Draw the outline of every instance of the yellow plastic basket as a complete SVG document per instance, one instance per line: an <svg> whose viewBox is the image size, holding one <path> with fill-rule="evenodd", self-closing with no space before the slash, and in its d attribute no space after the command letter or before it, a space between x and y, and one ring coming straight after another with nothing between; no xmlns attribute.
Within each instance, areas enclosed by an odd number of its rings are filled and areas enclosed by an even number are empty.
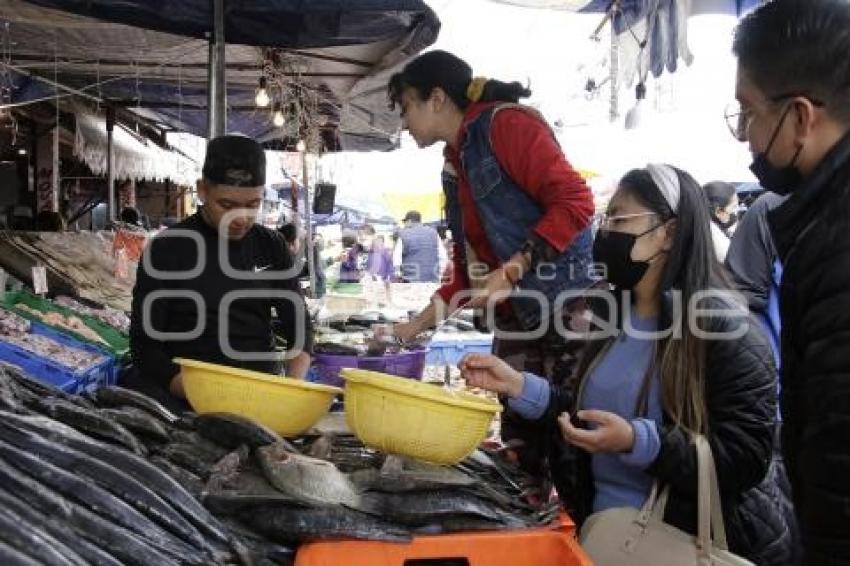
<svg viewBox="0 0 850 566"><path fill-rule="evenodd" d="M181 358L173 360L182 367L183 384L189 403L197 413L218 412L234 413L254 420L285 436L297 436L305 432L327 413L335 396L343 391L339 388L258 372L246 370Z"/></svg>
<svg viewBox="0 0 850 566"><path fill-rule="evenodd" d="M417 381L365 370L343 369L340 374L346 379L345 394L346 419L350 428L364 444L387 453L408 456L436 464L451 465L463 460L485 439L492 418L502 410L499 403L462 391L448 391L441 387Z"/></svg>

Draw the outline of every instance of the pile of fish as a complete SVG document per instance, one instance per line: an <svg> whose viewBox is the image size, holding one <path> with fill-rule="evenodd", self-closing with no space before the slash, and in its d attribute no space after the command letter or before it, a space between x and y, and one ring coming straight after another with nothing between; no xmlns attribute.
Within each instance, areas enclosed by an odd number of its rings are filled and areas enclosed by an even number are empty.
<svg viewBox="0 0 850 566"><path fill-rule="evenodd" d="M493 454L480 450L455 467L441 467L375 452L342 431L309 434L290 441L249 420L231 414L175 415L148 397L117 387L105 387L86 397L71 396L37 382L10 367L0 369L0 564L288 564L300 542L325 539L360 539L404 542L416 534L523 528L550 523L558 513L558 506L533 507L523 497L532 481Z"/></svg>
<svg viewBox="0 0 850 566"><path fill-rule="evenodd" d="M105 355L64 345L48 337L31 333L29 321L6 309L0 308L0 340L18 347L71 369L89 368L105 360Z"/></svg>
<svg viewBox="0 0 850 566"><path fill-rule="evenodd" d="M106 306L99 308L95 308L87 306L72 298L67 296L59 296L53 301L58 305L63 306L83 315L91 316L112 327L126 334L129 332L130 324L130 318L126 313L110 307Z"/></svg>
<svg viewBox="0 0 850 566"><path fill-rule="evenodd" d="M6 238L9 243L43 265L60 274L71 282L81 297L99 304L104 304L126 312L131 311L131 294L135 279L135 270L130 270L130 277L125 280L115 278L116 260L112 254L112 244L113 234L109 232L46 232L21 232L0 234L0 238Z"/></svg>
<svg viewBox="0 0 850 566"><path fill-rule="evenodd" d="M110 345L93 330L86 325L84 321L77 316L71 315L66 316L58 312L43 312L24 304L19 304L15 307L20 311L24 312L34 317L51 326L77 333L79 335L93 342L107 346Z"/></svg>

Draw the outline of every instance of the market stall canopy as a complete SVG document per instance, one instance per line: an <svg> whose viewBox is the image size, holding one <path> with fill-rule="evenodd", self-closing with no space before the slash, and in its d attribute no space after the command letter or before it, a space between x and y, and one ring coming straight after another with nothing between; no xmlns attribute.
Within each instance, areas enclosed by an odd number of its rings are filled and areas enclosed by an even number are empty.
<svg viewBox="0 0 850 566"><path fill-rule="evenodd" d="M180 185L192 186L200 176L200 164L175 151L168 151L120 124L115 127L113 135L114 153L114 173L116 179L133 179L162 180L169 179ZM105 119L92 113L79 109L76 113L76 133L73 154L86 163L95 175L107 175L107 135Z"/></svg>
<svg viewBox="0 0 850 566"><path fill-rule="evenodd" d="M385 86L389 76L400 64L434 42L441 26L435 13L420 0L372 0L368 2L273 0L258 2L230 0L226 4L225 28L227 73L228 131L244 133L268 143L268 147L287 148L304 138L318 149L384 150L396 147L399 119L386 107ZM204 136L206 132L206 110L208 42L204 39L211 28L211 3L205 0L186 0L179 2L118 0L0 0L0 18L4 19L2 64L13 83L0 105L42 98L54 93L54 87L25 77L39 77L57 82L114 105L127 107L166 130L185 131ZM266 76L271 105L259 109L255 103L260 77ZM275 126L272 118L277 104L284 116L284 126Z"/></svg>

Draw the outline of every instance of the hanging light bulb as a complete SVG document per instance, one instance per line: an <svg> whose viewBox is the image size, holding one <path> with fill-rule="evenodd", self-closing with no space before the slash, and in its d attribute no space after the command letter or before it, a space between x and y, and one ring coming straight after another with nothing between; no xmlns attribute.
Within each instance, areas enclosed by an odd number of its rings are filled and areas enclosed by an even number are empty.
<svg viewBox="0 0 850 566"><path fill-rule="evenodd" d="M299 140L297 144L296 148L298 152L304 152L306 149L306 144L304 140Z"/></svg>
<svg viewBox="0 0 850 566"><path fill-rule="evenodd" d="M625 118L625 128L628 130L634 129L639 126L642 119L643 111L643 106L646 96L646 85L642 82L636 86L636 105L629 110Z"/></svg>
<svg viewBox="0 0 850 566"><path fill-rule="evenodd" d="M273 122L274 126L280 128L285 125L285 117L281 109L280 104L275 104L275 111L273 117Z"/></svg>
<svg viewBox="0 0 850 566"><path fill-rule="evenodd" d="M267 107L270 103L270 99L267 90L267 80L265 76L259 78L259 86L256 93L255 102L258 107L263 108Z"/></svg>

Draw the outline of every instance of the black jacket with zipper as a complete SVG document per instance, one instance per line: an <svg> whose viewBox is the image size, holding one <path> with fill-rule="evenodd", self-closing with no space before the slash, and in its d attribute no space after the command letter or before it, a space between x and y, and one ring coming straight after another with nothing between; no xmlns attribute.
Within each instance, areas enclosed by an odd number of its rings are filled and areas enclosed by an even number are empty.
<svg viewBox="0 0 850 566"><path fill-rule="evenodd" d="M743 309L725 303L711 308L735 309L737 316L719 315L704 323L702 328L714 332L733 332L746 320L748 325L746 333L738 339L707 341L706 348L705 399L708 406L708 439L712 449L719 479L724 516L730 550L760 565L786 565L794 563L789 515L778 484L784 473L780 462L772 462L776 414L776 374L769 345L755 322ZM550 467L557 490L573 519L580 525L592 512L595 492L591 470L591 454L563 442L556 421L557 416L565 411L572 415L576 413L576 384L573 378L564 387L553 388L548 409L543 417L548 425ZM688 433L672 423L665 412L663 426L659 427L661 446L656 461L645 471L671 488L665 515L665 522L695 535L697 520L697 456Z"/></svg>
<svg viewBox="0 0 850 566"><path fill-rule="evenodd" d="M850 233L850 138L849 134L832 149L802 186L782 205L768 214L772 236L784 269L780 290L780 310L782 322L782 380L783 450L806 555L806 564L817 565L850 564Z"/></svg>

